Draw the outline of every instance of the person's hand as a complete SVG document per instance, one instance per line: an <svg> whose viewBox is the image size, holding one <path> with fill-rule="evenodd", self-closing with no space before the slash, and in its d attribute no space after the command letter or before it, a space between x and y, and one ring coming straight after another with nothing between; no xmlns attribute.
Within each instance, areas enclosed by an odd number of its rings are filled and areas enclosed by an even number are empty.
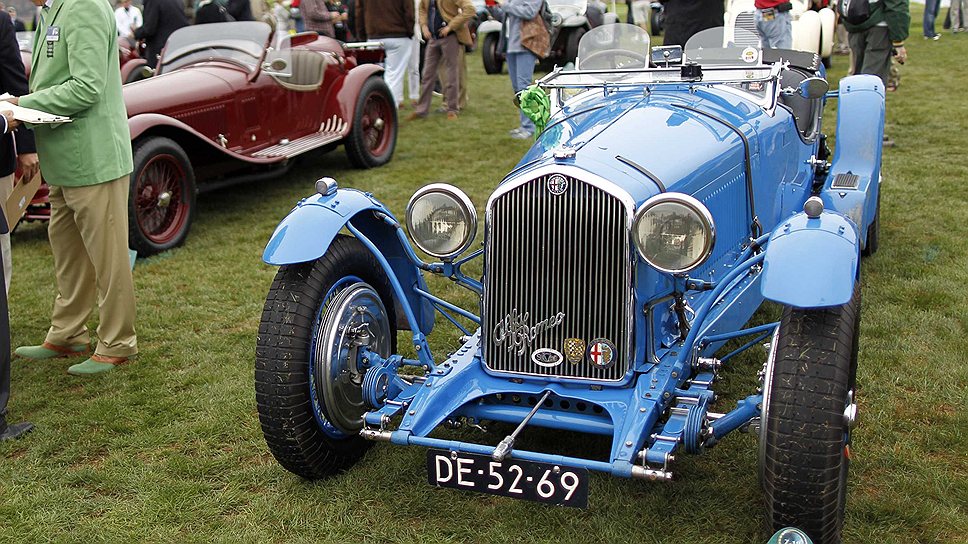
<svg viewBox="0 0 968 544"><path fill-rule="evenodd" d="M22 175L22 179L29 181L35 176L39 169L39 161L37 153L29 153L18 155L18 161Z"/></svg>
<svg viewBox="0 0 968 544"><path fill-rule="evenodd" d="M426 27L422 28L422 34L425 41L428 41L432 39L432 35Z"/></svg>
<svg viewBox="0 0 968 544"><path fill-rule="evenodd" d="M14 96L7 99L6 100L6 101L14 105L19 105L19 97Z"/></svg>
<svg viewBox="0 0 968 544"><path fill-rule="evenodd" d="M898 63L904 65L907 59L907 53L905 47L902 45L894 47L894 56Z"/></svg>
<svg viewBox="0 0 968 544"><path fill-rule="evenodd" d="M448 36L451 32L450 27L448 26L444 26L439 32L440 37L442 38Z"/></svg>
<svg viewBox="0 0 968 544"><path fill-rule="evenodd" d="M14 117L12 112L8 110L4 110L2 113L6 121L7 127L7 132L9 132L16 128L20 123Z"/></svg>

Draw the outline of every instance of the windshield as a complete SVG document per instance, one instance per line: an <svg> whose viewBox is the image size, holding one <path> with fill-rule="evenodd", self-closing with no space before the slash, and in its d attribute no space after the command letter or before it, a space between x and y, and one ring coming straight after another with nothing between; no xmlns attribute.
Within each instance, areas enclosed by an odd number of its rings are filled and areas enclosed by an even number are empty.
<svg viewBox="0 0 968 544"><path fill-rule="evenodd" d="M728 29L724 27L706 29L694 35L688 40L684 49L684 60L707 66L721 65L736 66L753 66L760 65L762 60L760 40L758 36L746 30L739 28Z"/></svg>
<svg viewBox="0 0 968 544"><path fill-rule="evenodd" d="M648 67L650 51L649 44L649 34L639 26L617 23L597 27L585 33L579 44L576 68L586 70L635 69Z"/></svg>
<svg viewBox="0 0 968 544"><path fill-rule="evenodd" d="M183 27L171 34L165 48L158 73L171 71L180 67L199 62L222 60L241 66L251 72L258 68L271 33L271 27L263 22L248 22L216 23Z"/></svg>

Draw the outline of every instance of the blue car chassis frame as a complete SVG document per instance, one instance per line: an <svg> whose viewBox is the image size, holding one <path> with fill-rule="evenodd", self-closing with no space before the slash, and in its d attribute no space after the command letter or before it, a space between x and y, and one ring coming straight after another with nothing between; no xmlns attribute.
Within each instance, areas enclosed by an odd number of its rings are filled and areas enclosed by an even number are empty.
<svg viewBox="0 0 968 544"><path fill-rule="evenodd" d="M722 363L771 335L777 322L723 334L704 334L732 308L722 297L757 288L768 234L753 240L740 256L732 272L717 283L678 277L676 289L712 292L696 312L686 336L675 349L666 351L649 370L637 373L629 386L549 381L541 377L526 378L495 376L485 371L481 358L480 329L472 335L448 312L453 312L479 325L481 318L419 288L416 292L469 337L460 349L437 364L403 289L378 247L350 222L345 226L376 258L385 271L410 326L417 359L411 360L395 355L384 358L364 347L359 350L357 364L367 369L362 396L373 409L365 414L362 438L504 458L493 446L428 437L442 423L493 421L612 436L610 462L512 449L509 458L584 468L619 476L668 481L673 478L668 466L680 446L688 453L698 453L730 432L748 425L760 416L761 394L752 395L739 401L736 408L722 415L706 409L716 396L710 388ZM442 275L479 294L483 286L461 272L461 265L482 254L478 251L459 262L425 264L412 250L397 220L380 212L377 216L394 228L412 263L422 270ZM699 355L711 353L728 340L747 336L756 337L720 360ZM399 374L397 370L407 366L420 368L425 375L411 376ZM544 394L551 397L538 410L533 406Z"/></svg>

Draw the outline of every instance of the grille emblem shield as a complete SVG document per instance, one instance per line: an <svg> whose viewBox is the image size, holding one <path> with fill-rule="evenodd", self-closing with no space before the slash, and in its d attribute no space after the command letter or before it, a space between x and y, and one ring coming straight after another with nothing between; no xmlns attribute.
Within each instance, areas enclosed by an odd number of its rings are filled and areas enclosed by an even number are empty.
<svg viewBox="0 0 968 544"><path fill-rule="evenodd" d="M547 187L550 192L555 195L561 195L568 189L568 182L567 178L560 174L556 174L549 177L547 183Z"/></svg>
<svg viewBox="0 0 968 544"><path fill-rule="evenodd" d="M566 338L563 345L565 358L569 363L574 365L580 363L584 357L585 351L585 344L584 340L577 338Z"/></svg>

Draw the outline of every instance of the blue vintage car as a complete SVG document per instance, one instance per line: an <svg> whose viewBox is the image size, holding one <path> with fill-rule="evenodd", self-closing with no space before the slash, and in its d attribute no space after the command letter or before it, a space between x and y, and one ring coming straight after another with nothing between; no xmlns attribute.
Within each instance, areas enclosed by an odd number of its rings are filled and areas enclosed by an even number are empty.
<svg viewBox="0 0 968 544"><path fill-rule="evenodd" d="M850 439L857 409L854 396L860 314L860 255L876 252L885 88L875 76L850 76L831 92L816 55L759 48L755 36L717 30L697 35L683 48L650 48L646 33L629 25L606 25L584 35L575 71L556 70L539 81L552 115L531 149L497 187L484 206L484 247L468 254L479 224L475 207L460 189L443 183L424 186L410 199L404 223L414 246L438 262L424 262L408 240L404 226L374 195L340 187L328 177L280 223L265 249L264 261L281 266L268 294L258 336L256 388L261 425L270 450L283 467L305 478L319 478L351 466L374 441L426 447L428 480L435 485L570 506L587 505L589 470L652 481L672 481L676 456L701 453L737 429L758 430L760 475L772 527L798 526L819 543L839 542L843 522ZM530 426L610 436L611 450L606 461L517 449L515 439ZM713 384L736 354L768 340L769 349L758 383L739 403L717 404ZM462 346L452 354L432 353L427 341L437 313L459 326L456 315L480 325L463 333ZM460 308L428 292L425 274L443 275L480 296L480 308ZM477 443L441 438L438 427L501 422L511 433ZM821 125L825 100L839 100L835 151L831 157ZM781 321L750 326L752 316L767 299L783 305ZM395 346L398 330L409 330L415 358L402 357ZM468 277L461 268L474 258L483 258L483 278Z"/></svg>

